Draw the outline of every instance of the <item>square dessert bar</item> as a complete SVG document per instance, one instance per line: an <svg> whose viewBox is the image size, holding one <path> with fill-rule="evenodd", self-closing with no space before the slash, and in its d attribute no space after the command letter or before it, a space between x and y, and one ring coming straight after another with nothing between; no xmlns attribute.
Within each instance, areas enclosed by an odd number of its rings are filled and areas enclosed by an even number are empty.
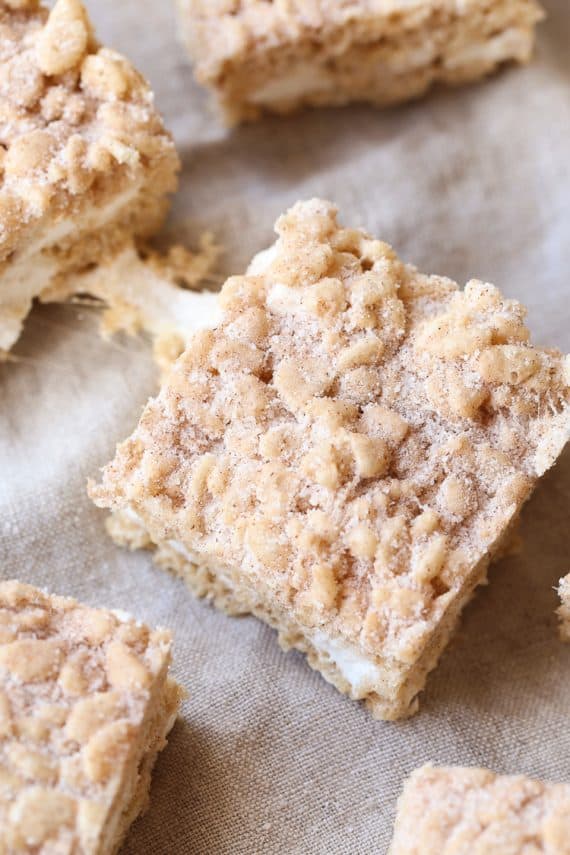
<svg viewBox="0 0 570 855"><path fill-rule="evenodd" d="M277 222L277 243L255 258L246 275L229 278L221 292L222 321L212 330L197 332L154 399L149 402L132 437L119 446L115 460L105 468L102 483L90 489L97 504L117 512L110 525L115 539L133 546L156 546L158 563L179 572L199 595L207 595L228 612L253 612L278 630L281 645L305 651L310 664L350 697L365 700L378 718L396 718L413 713L428 671L433 668L474 588L485 580L486 571L538 479L553 463L570 435L570 365L560 353L531 346L521 304L504 298L494 286L473 280L462 290L448 279L423 275L401 262L389 246L356 229L341 228L332 204L316 200L299 203Z"/></svg>
<svg viewBox="0 0 570 855"><path fill-rule="evenodd" d="M570 785L544 783L521 776L498 776L487 770L474 768L435 768L427 766L415 771L406 783L399 801L394 837L388 855L510 855L538 853L545 855L562 855L569 851L570 829Z"/></svg>
<svg viewBox="0 0 570 855"><path fill-rule="evenodd" d="M542 10L535 0L381 0L273 0L178 0L184 37L196 67L197 80L211 88L229 123L257 118L262 111L287 112L305 105L341 105L355 100L384 105L419 97L435 83L460 84L479 79L507 61L527 62L533 49L535 24L542 18Z"/></svg>
<svg viewBox="0 0 570 855"><path fill-rule="evenodd" d="M155 108L149 85L122 56L97 44L86 11L78 0L59 0L50 12L33 0L0 0L0 352L9 350L18 337L34 297L47 300L65 297L65 273L78 271L111 255L134 235L145 236L157 230L168 207L166 194L175 189L178 160L174 145Z"/></svg>
<svg viewBox="0 0 570 855"><path fill-rule="evenodd" d="M170 634L164 630L152 630L122 613L89 608L67 598L48 595L30 586L11 581L0 584L0 850L4 853L76 853L80 855L109 855L116 852L131 823L147 805L152 767L175 720L182 692L167 676L171 646Z"/></svg>

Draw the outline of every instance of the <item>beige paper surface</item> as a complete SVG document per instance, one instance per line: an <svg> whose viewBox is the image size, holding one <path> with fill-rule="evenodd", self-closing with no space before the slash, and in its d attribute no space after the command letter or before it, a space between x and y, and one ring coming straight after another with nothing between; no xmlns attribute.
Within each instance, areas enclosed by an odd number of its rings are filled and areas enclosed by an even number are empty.
<svg viewBox="0 0 570 855"><path fill-rule="evenodd" d="M148 555L121 552L105 537L103 518L86 497L85 485L136 423L143 402L154 392L157 374L147 342L120 337L107 344L98 337L96 313L81 307L35 308L16 351L20 362L0 366L0 572L94 604L126 609L149 622L171 626L176 638L174 673L191 692L155 772L150 811L133 828L124 851L130 855L248 855L252 853L360 855L387 851L396 800L405 776L423 762L479 764L504 772L570 781L570 649L557 641L554 584L570 567L570 452L546 478L523 514L524 553L501 562L466 613L459 632L428 684L419 715L401 724L374 722L359 705L345 699L306 666L301 656L280 652L272 631L254 619L231 619L194 600L181 583L155 568ZM296 199L318 195L335 199L347 224L365 226L422 269L459 279L486 278L529 305L531 327L538 341L570 350L570 9L568 0L545 0L550 19L540 28L537 60L527 69L509 71L480 86L437 94L423 103L381 113L365 108L317 112L285 120L272 120L228 134L211 115L204 95L196 86L177 42L171 3L94 0L88 4L103 41L125 52L152 80L158 103L175 134L184 164L180 193L174 203L172 225L189 217L192 237L211 229L227 249L222 272L241 272L252 254L270 243L274 218Z"/></svg>

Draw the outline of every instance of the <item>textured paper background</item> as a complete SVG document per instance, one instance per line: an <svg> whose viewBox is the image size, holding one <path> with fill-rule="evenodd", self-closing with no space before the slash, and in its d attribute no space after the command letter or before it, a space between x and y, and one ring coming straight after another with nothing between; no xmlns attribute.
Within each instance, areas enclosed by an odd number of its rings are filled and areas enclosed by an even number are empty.
<svg viewBox="0 0 570 855"><path fill-rule="evenodd" d="M375 722L356 704L346 700L307 667L299 655L280 653L272 632L254 619L230 619L193 600L180 583L153 567L150 556L119 551L105 536L102 515L86 499L85 483L112 454L115 443L129 433L157 379L146 342L119 339L107 345L98 338L95 315L71 306L36 308L16 352L22 361L0 367L0 567L3 578L15 576L92 603L127 609L146 620L171 626L176 636L175 673L191 693L155 773L150 812L134 826L124 851L130 855L289 853L385 853L390 838L395 802L404 777L421 762L476 764L558 780L570 780L570 651L556 641L554 584L570 567L570 453L544 481L523 516L524 554L500 563L465 615L459 634L429 681L419 716L399 724ZM546 0L550 18L540 29L537 61L526 70L511 70L479 87L438 94L423 103L383 113L364 108L319 112L227 133L214 121L177 45L171 4L94 0L88 4L104 41L126 52L152 80L158 103L175 133L184 164L180 193L174 204L173 222L190 217L193 236L211 228L227 248L222 272L241 272L251 255L269 242L274 218L297 198L319 195L338 201L346 224L361 225L394 244L402 256L425 270L450 275L462 282L473 276L489 279L530 306L530 325L539 341L570 349L570 9L567 0Z"/></svg>

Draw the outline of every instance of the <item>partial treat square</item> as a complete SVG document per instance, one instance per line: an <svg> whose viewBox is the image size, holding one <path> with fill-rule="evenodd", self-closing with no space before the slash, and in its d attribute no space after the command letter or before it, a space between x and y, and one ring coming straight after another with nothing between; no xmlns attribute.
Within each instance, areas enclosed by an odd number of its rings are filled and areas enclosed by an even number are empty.
<svg viewBox="0 0 570 855"><path fill-rule="evenodd" d="M563 855L569 851L570 829L570 785L545 783L522 776L499 776L485 769L453 767L441 768L426 766L413 772L406 784L399 800L394 836L388 855L519 855L527 854Z"/></svg>
<svg viewBox="0 0 570 855"><path fill-rule="evenodd" d="M340 227L334 205L314 200L299 204L277 222L277 243L254 259L246 275L231 277L220 292L222 319L215 329L197 332L154 399L149 402L132 437L122 444L91 494L98 505L117 512L110 525L115 540L135 546L157 546L157 562L181 574L199 595L207 595L228 612L253 612L278 630L281 645L305 651L310 664L349 697L366 700L376 717L397 718L414 712L428 672L435 666L462 609L486 573L538 479L555 461L570 433L570 361L557 352L531 346L523 307L488 284L473 280L462 290L451 280L423 274L401 262L389 246L360 230Z"/></svg>
<svg viewBox="0 0 570 855"><path fill-rule="evenodd" d="M560 620L560 636L563 641L570 642L570 574L560 579L558 592L561 602L561 604L557 611L558 616Z"/></svg>
<svg viewBox="0 0 570 855"><path fill-rule="evenodd" d="M264 111L283 113L305 106L340 105L357 100L382 106L418 97L436 83L458 85L483 77L507 61L528 62L533 49L535 25L544 16L536 0L388 0L351 0L274 0L178 0L183 35L195 64L197 79L212 90L229 124L257 118Z"/></svg>
<svg viewBox="0 0 570 855"><path fill-rule="evenodd" d="M182 690L167 676L171 652L171 636L166 630L152 630L122 613L89 608L67 598L51 595L15 581L0 582L0 851L8 853L76 853L80 855L110 855L116 853L130 825L147 805L152 767L176 718Z"/></svg>
<svg viewBox="0 0 570 855"><path fill-rule="evenodd" d="M157 112L149 85L123 56L97 44L86 11L78 0L58 0L51 12L31 0L0 0L0 352L9 350L18 337L33 298L55 299L66 294L65 274L85 268L122 248L133 235L146 236L157 230L168 207L166 194L175 189L178 160L174 145Z"/></svg>

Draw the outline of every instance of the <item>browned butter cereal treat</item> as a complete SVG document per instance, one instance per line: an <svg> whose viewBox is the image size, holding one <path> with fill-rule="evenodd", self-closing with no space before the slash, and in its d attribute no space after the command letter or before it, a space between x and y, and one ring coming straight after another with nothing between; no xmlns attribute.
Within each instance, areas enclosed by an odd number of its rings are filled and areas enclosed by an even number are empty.
<svg viewBox="0 0 570 855"><path fill-rule="evenodd" d="M110 531L119 542L156 548L157 562L183 576L192 589L231 613L253 612L278 630L281 645L305 651L310 664L350 698L364 699L378 718L400 718L417 710L417 698L475 587L485 581L487 570L539 478L554 462L570 435L570 363L559 352L531 346L523 307L488 284L471 280L463 290L446 278L424 275L401 262L389 246L357 229L340 227L333 204L314 200L297 204L277 222L278 242L255 258L245 276L230 277L220 295L222 319L214 329L198 332L167 378L158 397L149 402L132 437L122 444L91 495L99 506L113 509Z"/></svg>
<svg viewBox="0 0 570 855"><path fill-rule="evenodd" d="M174 145L157 112L149 85L123 56L97 44L87 14L79 0L59 0L50 12L33 0L0 0L0 353L8 351L18 337L33 299L62 299L67 296L65 275L99 263L126 245L133 235L143 237L156 231L166 212L168 192L175 190L178 159Z"/></svg>
<svg viewBox="0 0 570 855"><path fill-rule="evenodd" d="M405 785L399 803L394 835L389 855L536 855L566 855L570 850L570 785L545 783L520 776L498 776L488 770L473 768L437 768L426 766L415 771Z"/></svg>
<svg viewBox="0 0 570 855"><path fill-rule="evenodd" d="M341 105L355 100L385 105L418 97L436 83L458 85L481 78L509 60L522 63L529 60L533 48L535 24L543 17L541 8L535 0L355 0L273 0L178 0L183 33L195 65L197 79L212 90L229 123L256 118L264 111L287 112L306 105Z"/></svg>
<svg viewBox="0 0 570 855"><path fill-rule="evenodd" d="M182 690L167 676L172 640L167 630L152 630L122 613L86 607L70 599L51 595L15 581L0 582L0 851L7 854L26 853L37 855L110 855L116 853L132 822L147 805L152 767L175 720Z"/></svg>

